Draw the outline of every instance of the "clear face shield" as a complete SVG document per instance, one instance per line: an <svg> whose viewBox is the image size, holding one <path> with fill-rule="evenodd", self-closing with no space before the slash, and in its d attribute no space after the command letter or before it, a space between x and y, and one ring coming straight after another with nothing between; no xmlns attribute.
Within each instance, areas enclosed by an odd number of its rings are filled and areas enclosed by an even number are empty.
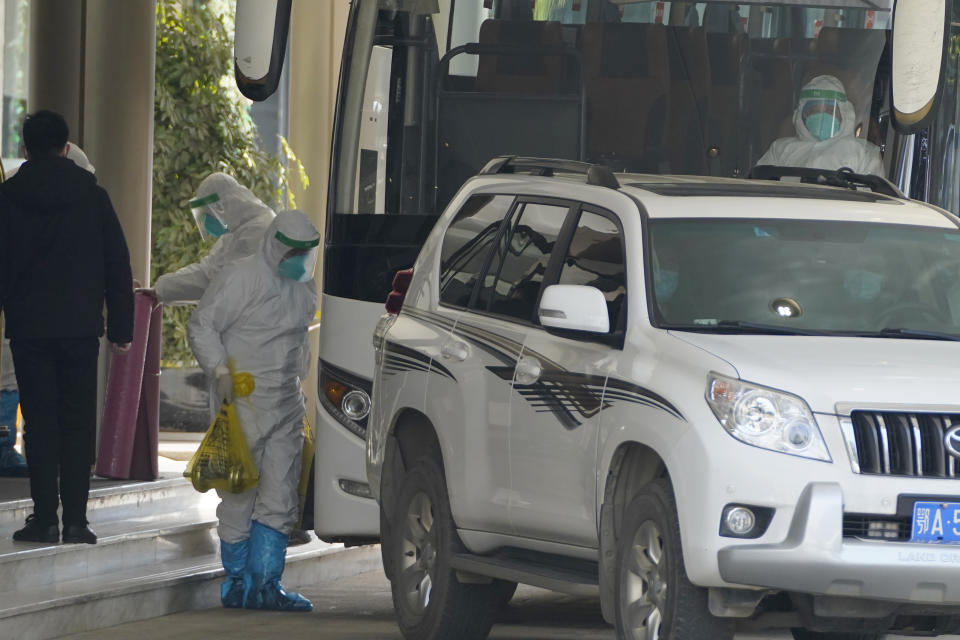
<svg viewBox="0 0 960 640"><path fill-rule="evenodd" d="M841 104L846 101L846 96L840 91L817 89L809 89L801 92L801 98L804 102L801 115L805 126L812 135L819 141L827 140L837 135L841 128L843 120L841 112Z"/></svg>
<svg viewBox="0 0 960 640"><path fill-rule="evenodd" d="M202 237L206 240L218 238L229 231L223 212L224 208L217 192L201 198L193 199L188 203Z"/></svg>
<svg viewBox="0 0 960 640"><path fill-rule="evenodd" d="M313 279L319 253L319 238L303 241L290 238L278 231L274 237L282 250L278 270L281 275L289 279L299 282L306 282Z"/></svg>

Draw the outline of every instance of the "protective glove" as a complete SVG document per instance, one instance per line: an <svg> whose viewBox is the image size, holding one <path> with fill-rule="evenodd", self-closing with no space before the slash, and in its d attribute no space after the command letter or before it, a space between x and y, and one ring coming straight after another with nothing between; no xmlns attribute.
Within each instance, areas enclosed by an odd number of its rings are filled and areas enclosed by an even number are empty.
<svg viewBox="0 0 960 640"><path fill-rule="evenodd" d="M233 378L227 367L220 366L215 369L216 381L216 392L218 403L222 405L232 403L234 392L234 383Z"/></svg>

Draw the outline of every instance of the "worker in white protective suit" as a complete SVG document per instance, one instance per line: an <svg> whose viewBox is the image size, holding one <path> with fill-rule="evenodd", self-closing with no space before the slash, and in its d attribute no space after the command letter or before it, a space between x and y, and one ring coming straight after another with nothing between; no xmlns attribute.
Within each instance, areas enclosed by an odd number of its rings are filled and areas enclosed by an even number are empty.
<svg viewBox="0 0 960 640"><path fill-rule="evenodd" d="M835 170L847 167L859 174L883 175L883 168L879 147L855 135L857 126L855 106L848 100L843 84L834 76L822 75L814 78L802 88L799 102L793 120L798 136L777 139L756 164Z"/></svg>
<svg viewBox="0 0 960 640"><path fill-rule="evenodd" d="M274 217L274 212L249 190L227 174L218 172L210 175L200 183L194 199L189 203L201 235L206 239L216 239L215 244L207 255L197 263L185 266L173 273L161 275L156 281L153 291L158 300L165 303L182 302L190 303L199 300L209 285L226 265L257 252L264 234Z"/></svg>
<svg viewBox="0 0 960 640"><path fill-rule="evenodd" d="M188 338L198 362L216 382L217 399L220 403L233 401L233 381L227 366L231 360L236 373L250 373L255 381L252 394L234 402L248 445L260 474L258 486L239 495L220 491L221 502L217 511L222 560L227 576L220 590L224 607L302 611L312 610L312 603L298 594L287 592L280 585L289 533L295 526L298 514L298 486L302 456L305 404L301 386L309 365L308 327L314 317L317 297L313 277L318 255L319 233L304 213L293 210L279 213L263 238L260 251L224 270L203 295L188 324Z"/></svg>

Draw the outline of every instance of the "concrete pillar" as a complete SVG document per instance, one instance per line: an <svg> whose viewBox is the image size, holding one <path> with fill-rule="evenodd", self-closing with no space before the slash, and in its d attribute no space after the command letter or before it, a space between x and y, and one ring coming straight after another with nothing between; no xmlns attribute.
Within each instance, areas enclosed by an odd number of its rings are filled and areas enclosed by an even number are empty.
<svg viewBox="0 0 960 640"><path fill-rule="evenodd" d="M291 31L289 41L290 98L289 103L289 141L305 167L310 180L309 188L303 191L298 182L292 186L298 207L308 213L319 228L323 231L329 172L331 135L343 44L350 0L335 0L331 2L293 2L292 8Z"/></svg>
<svg viewBox="0 0 960 640"><path fill-rule="evenodd" d="M86 51L84 72L83 126L84 134L83 147L95 167L98 181L108 192L122 224L130 251L133 276L145 286L149 284L152 177L156 18L156 0L86 0Z"/></svg>
<svg viewBox="0 0 960 640"><path fill-rule="evenodd" d="M330 2L293 2L288 52L290 80L288 141L305 167L310 183L306 191L301 187L297 178L293 176L291 188L298 208L308 214L323 236L325 228L326 200L329 176L331 136L343 43L349 9L349 0L334 0ZM307 403L307 415L312 421L315 414L317 381L316 365L312 367L304 386ZM315 363L318 350L318 334L314 331L311 335L310 343ZM318 291L322 291L322 260L317 271Z"/></svg>
<svg viewBox="0 0 960 640"><path fill-rule="evenodd" d="M32 0L30 4L30 55L27 112L43 109L53 110L65 116L70 132L71 138L84 148L83 113L82 97L84 55L83 51L84 29L83 11L86 0Z"/></svg>

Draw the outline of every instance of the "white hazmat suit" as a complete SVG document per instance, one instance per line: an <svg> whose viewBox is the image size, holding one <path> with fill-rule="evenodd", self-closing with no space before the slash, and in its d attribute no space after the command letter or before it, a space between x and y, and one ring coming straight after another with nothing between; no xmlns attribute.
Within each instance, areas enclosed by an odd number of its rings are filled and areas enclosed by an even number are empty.
<svg viewBox="0 0 960 640"><path fill-rule="evenodd" d="M237 262L210 285L188 323L188 337L197 360L208 374L214 374L232 358L236 373L247 372L253 376L255 388L250 397L237 399L234 403L260 474L259 487L240 495L224 493L218 511L220 537L230 543L247 537L251 519L288 534L297 520L298 500L297 489L300 473L305 407L301 384L309 363L307 332L315 314L317 293L313 281L301 282L281 276L278 270L286 248L275 236L278 232L288 237L311 241L319 239L319 234L305 215L297 211L286 211L277 216L262 239L261 252Z"/></svg>
<svg viewBox="0 0 960 640"><path fill-rule="evenodd" d="M802 88L798 105L793 120L797 133L797 137L781 138L774 141L766 153L757 161L756 165L770 165L835 170L847 167L860 174L883 175L883 168L879 147L864 139L856 137L857 116L854 106L847 98L843 84L834 76L822 75L814 78ZM837 108L838 129L834 130L811 131L808 110L813 101L825 101L826 97L834 101ZM818 118L829 118L829 115L819 114Z"/></svg>
<svg viewBox="0 0 960 640"><path fill-rule="evenodd" d="M264 234L274 217L274 212L260 200L246 187L240 184L232 177L223 173L213 173L202 181L194 198L200 199L218 195L227 232L218 238L210 251L200 262L185 266L173 273L160 276L153 287L158 300L165 303L182 302L197 302L210 284L226 265L258 252Z"/></svg>
<svg viewBox="0 0 960 640"><path fill-rule="evenodd" d="M188 337L195 356L208 375L216 376L218 400L232 400L232 382L225 368L231 361L235 372L252 374L255 388L250 396L235 399L234 405L259 474L259 486L238 495L218 490L221 500L217 510L222 559L228 576L221 589L223 606L308 611L313 606L298 594L285 592L279 584L288 537L298 517L298 486L301 469L305 404L301 384L309 367L308 329L315 315L317 296L312 278L318 252L319 234L306 215L298 211L282 211L264 234L259 253L237 261L210 285L188 323Z"/></svg>

